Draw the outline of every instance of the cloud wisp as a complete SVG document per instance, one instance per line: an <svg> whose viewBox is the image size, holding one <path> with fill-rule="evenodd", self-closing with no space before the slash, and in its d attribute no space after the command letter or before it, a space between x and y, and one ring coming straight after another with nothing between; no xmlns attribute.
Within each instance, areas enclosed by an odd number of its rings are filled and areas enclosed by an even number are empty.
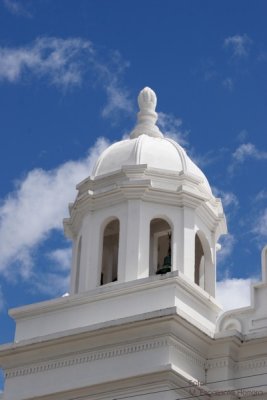
<svg viewBox="0 0 267 400"><path fill-rule="evenodd" d="M228 172L233 173L237 166L243 164L246 160L251 159L262 161L263 160L267 160L267 152L265 151L259 150L254 144L250 143L243 143L233 152L232 157L232 161L228 168Z"/></svg>
<svg viewBox="0 0 267 400"><path fill-rule="evenodd" d="M187 137L188 135L188 131L183 131L181 127L182 125L182 119L178 118L171 114L167 114L163 112L159 112L158 115L158 125L162 131L164 135L165 136L176 141L177 142L181 145L184 146L188 145Z"/></svg>
<svg viewBox="0 0 267 400"><path fill-rule="evenodd" d="M263 201L267 200L267 190L265 189L264 189L259 192L257 194L254 199L257 202Z"/></svg>
<svg viewBox="0 0 267 400"><path fill-rule="evenodd" d="M232 192L227 191L223 191L223 190L213 186L212 189L213 194L217 197L220 197L222 201L223 205L225 209L234 209L238 207L239 205L239 201L236 195Z"/></svg>
<svg viewBox="0 0 267 400"><path fill-rule="evenodd" d="M91 60L92 65L94 70L96 74L97 81L101 84L106 92L107 98L107 102L105 106L102 111L102 116L105 118L112 116L114 117L114 113L116 114L121 111L128 113L131 113L133 110L133 105L130 96L129 92L122 82L121 78L125 71L129 67L129 63L122 58L121 54L117 51L113 51L109 53L109 59L104 62L100 56L94 56Z"/></svg>
<svg viewBox="0 0 267 400"><path fill-rule="evenodd" d="M34 250L55 230L62 230L62 218L67 215L67 201L72 201L75 196L75 184L88 176L100 153L107 147L108 143L105 139L99 139L96 143L94 147L89 150L87 157L81 160L67 162L53 170L47 171L40 169L35 169L29 172L25 178L17 184L15 191L7 196L2 202L0 209L0 271L6 275L13 274L20 275L26 279L30 277L34 266L33 257ZM68 254L58 251L50 253L50 260L66 266Z"/></svg>
<svg viewBox="0 0 267 400"><path fill-rule="evenodd" d="M70 268L71 263L72 251L71 247L65 247L67 248L62 248L54 250L47 254L48 258L53 262L61 269L64 271L67 270L67 272Z"/></svg>
<svg viewBox="0 0 267 400"><path fill-rule="evenodd" d="M91 41L80 38L73 38L65 39L54 37L40 37L33 42L27 45L13 48L9 47L0 47L0 82L18 83L29 77L34 77L42 80L52 86L65 91L74 87L79 87L93 77L95 85L106 93L107 102L103 109L102 114L103 117L113 117L122 111L128 113L132 111L132 103L129 97L129 93L122 83L122 76L129 63L125 62L118 51L109 52L109 54L104 60L100 53Z"/></svg>
<svg viewBox="0 0 267 400"><path fill-rule="evenodd" d="M251 143L247 143L245 144L241 144L236 150L233 154L233 157L235 161L240 163L244 162L247 158L253 158L259 160L266 160L267 158L267 152L257 149L255 145Z"/></svg>
<svg viewBox="0 0 267 400"><path fill-rule="evenodd" d="M260 244L264 244L266 242L267 238L267 208L264 209L264 210L260 212L254 223L254 225L252 231L256 236L259 241L263 243Z"/></svg>
<svg viewBox="0 0 267 400"><path fill-rule="evenodd" d="M31 283L32 291L44 294L52 297L57 296L61 296L69 290L70 280L70 274L66 272L64 275L61 271L54 271L42 272L34 273L31 278Z"/></svg>
<svg viewBox="0 0 267 400"><path fill-rule="evenodd" d="M16 0L3 0L3 3L9 12L15 15L30 18L32 17L31 13L26 9L25 4L26 3L22 4L22 1Z"/></svg>
<svg viewBox="0 0 267 400"><path fill-rule="evenodd" d="M233 251L236 240L233 234L228 234L224 236L223 236L221 240L220 239L221 248L219 252L217 254L217 261L220 266L221 263L221 265L225 263L226 261L231 255Z"/></svg>
<svg viewBox="0 0 267 400"><path fill-rule="evenodd" d="M234 83L232 78L228 77L226 78L222 81L222 83L223 87L229 91L232 92L234 87Z"/></svg>
<svg viewBox="0 0 267 400"><path fill-rule="evenodd" d="M93 48L91 42L77 38L67 39L63 39L52 37L43 37L35 40L31 45L15 48L0 47L0 80L6 80L12 83L20 81L28 72L39 78L47 78L50 84L60 87L66 88L72 85L77 85L81 84L84 65L80 64L80 60L83 56L87 57L93 55Z"/></svg>
<svg viewBox="0 0 267 400"><path fill-rule="evenodd" d="M224 39L224 46L225 48L230 50L233 58L243 58L247 56L248 56L251 44L252 44L252 40L250 38L247 34L242 34L244 35L235 34L237 35L230 36Z"/></svg>

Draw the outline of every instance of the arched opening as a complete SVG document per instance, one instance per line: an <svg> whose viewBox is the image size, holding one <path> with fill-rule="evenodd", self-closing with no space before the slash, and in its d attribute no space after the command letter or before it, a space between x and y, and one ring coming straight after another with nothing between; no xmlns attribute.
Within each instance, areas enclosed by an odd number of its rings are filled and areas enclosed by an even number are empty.
<svg viewBox="0 0 267 400"><path fill-rule="evenodd" d="M161 218L156 218L151 221L150 226L150 275L160 274L164 274L171 271L172 259L172 247L171 243L172 237L172 233L170 224L165 220Z"/></svg>
<svg viewBox="0 0 267 400"><path fill-rule="evenodd" d="M205 289L205 256L201 240L198 234L196 232L195 239L195 283L201 287L203 289Z"/></svg>
<svg viewBox="0 0 267 400"><path fill-rule="evenodd" d="M80 272L81 255L82 237L80 236L78 244L77 252L76 263L76 270L75 281L75 285L74 292L77 293L78 293L79 288Z"/></svg>
<svg viewBox="0 0 267 400"><path fill-rule="evenodd" d="M118 219L115 219L108 223L104 230L103 237L102 262L100 282L100 286L108 283L117 281L118 277L118 262L119 240L119 231L120 225Z"/></svg>

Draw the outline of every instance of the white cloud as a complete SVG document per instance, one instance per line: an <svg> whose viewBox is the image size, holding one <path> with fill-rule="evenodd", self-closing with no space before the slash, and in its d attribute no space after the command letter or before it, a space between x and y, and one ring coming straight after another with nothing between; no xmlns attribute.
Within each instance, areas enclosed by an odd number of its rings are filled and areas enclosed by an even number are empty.
<svg viewBox="0 0 267 400"><path fill-rule="evenodd" d="M217 254L217 260L218 264L223 264L229 257L232 253L234 248L235 240L234 236L232 234L228 234L224 236L220 239L221 249Z"/></svg>
<svg viewBox="0 0 267 400"><path fill-rule="evenodd" d="M70 247L66 247L64 248L60 248L53 250L46 255L49 261L44 268L37 270L36 268L31 270L30 281L29 279L30 286L30 290L35 293L36 292L44 294L53 297L57 296L61 296L69 290L70 282L70 272L71 266L72 248Z"/></svg>
<svg viewBox="0 0 267 400"><path fill-rule="evenodd" d="M125 71L129 66L130 64L122 58L121 54L117 51L113 51L109 53L109 58L104 62L100 57L94 56L91 61L94 69L97 75L97 79L103 87L106 92L107 98L107 103L102 111L102 117L114 117L114 112L116 117L117 113L121 111L128 113L131 113L133 109L133 105L129 95L129 91L126 89L122 83L122 76Z"/></svg>
<svg viewBox="0 0 267 400"><path fill-rule="evenodd" d="M255 197L255 201L259 201L266 200L267 198L267 190L263 190L265 189L262 190L258 193L257 194Z"/></svg>
<svg viewBox="0 0 267 400"><path fill-rule="evenodd" d="M177 118L171 114L167 114L159 111L158 116L158 125L162 132L165 136L174 140L183 146L187 145L188 143L186 138L188 134L188 132L181 129L182 124L182 120L179 118Z"/></svg>
<svg viewBox="0 0 267 400"><path fill-rule="evenodd" d="M236 35L228 37L224 40L224 46L225 48L229 48L232 52L233 57L237 58L244 57L248 55L250 46L252 42L252 40L246 34L240 35Z"/></svg>
<svg viewBox="0 0 267 400"><path fill-rule="evenodd" d="M13 83L19 81L28 72L30 72L38 77L46 77L52 85L63 87L80 84L82 80L82 76L85 65L81 61L85 55L87 59L93 55L93 48L91 42L79 38L63 39L52 37L43 37L35 40L31 45L15 48L0 48L0 80L6 80Z"/></svg>
<svg viewBox="0 0 267 400"><path fill-rule="evenodd" d="M267 152L257 149L255 145L251 143L247 143L245 144L241 144L236 150L233 154L233 156L234 160L240 163L244 162L247 158L253 158L259 160L266 160L267 158Z"/></svg>
<svg viewBox="0 0 267 400"><path fill-rule="evenodd" d="M227 89L230 91L232 91L234 86L234 83L232 78L226 77L228 78L226 78L222 81L222 85Z"/></svg>
<svg viewBox="0 0 267 400"><path fill-rule="evenodd" d="M7 196L2 202L0 209L0 269L7 275L12 272L18 273L26 278L31 275L33 264L33 250L55 230L62 230L62 220L67 214L67 201L73 201L75 194L75 185L90 174L92 168L101 152L109 145L105 139L99 139L96 143L94 147L90 149L86 158L76 161L70 161L63 164L53 170L47 171L40 169L35 169L29 172L25 178L17 184L15 191ZM62 252L56 252L52 257L63 260L65 260Z"/></svg>
<svg viewBox="0 0 267 400"><path fill-rule="evenodd" d="M68 270L70 269L72 253L72 248L70 247L66 247L68 248L57 249L52 251L48 254L48 258L54 262L60 269L64 270Z"/></svg>
<svg viewBox="0 0 267 400"><path fill-rule="evenodd" d="M31 17L31 15L27 9L25 7L25 1L23 5L22 4L22 0L3 0L3 3L10 12L15 15L27 17Z"/></svg>
<svg viewBox="0 0 267 400"><path fill-rule="evenodd" d="M243 129L244 130L241 130L237 136L237 141L241 142L242 143L246 142L244 141L247 140L248 136L248 134L247 130Z"/></svg>
<svg viewBox="0 0 267 400"><path fill-rule="evenodd" d="M104 117L109 117L113 115L114 117L114 112L116 113L119 111L124 111L128 113L132 112L132 103L129 97L128 91L126 89L119 86L117 79L112 79L111 81L107 83L106 87L107 99L107 103L102 111L103 118Z"/></svg>
<svg viewBox="0 0 267 400"><path fill-rule="evenodd" d="M222 191L224 190L219 189L216 187L212 187L212 191L215 196L221 198L223 205L225 209L236 209L239 205L239 201L236 195L232 192Z"/></svg>
<svg viewBox="0 0 267 400"><path fill-rule="evenodd" d="M237 308L249 306L251 301L250 294L250 288L251 282L254 282L256 280L248 279L228 279L221 281L217 282L217 286L216 297L217 299L223 307L224 311Z"/></svg>
<svg viewBox="0 0 267 400"><path fill-rule="evenodd" d="M257 235L259 239L267 240L267 208L261 212L256 220L254 224L253 233Z"/></svg>
<svg viewBox="0 0 267 400"><path fill-rule="evenodd" d="M265 151L259 150L254 144L250 143L243 143L236 149L232 155L232 163L229 165L228 170L231 173L233 173L236 167L239 165L243 163L248 159L252 159L261 161L263 160L267 160L267 152Z"/></svg>
<svg viewBox="0 0 267 400"><path fill-rule="evenodd" d="M197 154L195 149L194 148L190 148L189 151L189 155L192 160L195 164L201 168L204 168L216 162L220 157L220 155L216 154L215 151L211 150L203 154Z"/></svg>
<svg viewBox="0 0 267 400"><path fill-rule="evenodd" d="M51 296L61 296L69 290L70 278L69 274L65 275L55 272L48 272L46 273L38 272L38 274L33 275L31 278L31 282L33 289L41 293Z"/></svg>
<svg viewBox="0 0 267 400"><path fill-rule="evenodd" d="M94 80L94 84L104 90L107 98L107 102L103 109L102 113L103 117L111 117L114 119L120 111L128 113L132 111L132 103L129 97L129 93L122 83L122 76L129 63L125 62L118 51L109 52L104 60L91 41L80 38L75 38L63 39L55 37L42 37L36 39L32 44L14 48L6 47L0 47L0 81L7 81L14 84L20 82L25 76L32 75L38 78L45 79L51 85L65 90L71 87L80 86L85 80L86 73L90 72Z"/></svg>

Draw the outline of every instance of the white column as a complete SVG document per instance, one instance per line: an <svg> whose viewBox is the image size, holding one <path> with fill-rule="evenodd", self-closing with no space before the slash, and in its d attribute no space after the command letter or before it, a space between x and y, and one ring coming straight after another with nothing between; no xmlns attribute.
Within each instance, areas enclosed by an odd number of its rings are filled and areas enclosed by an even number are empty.
<svg viewBox="0 0 267 400"><path fill-rule="evenodd" d="M183 271L186 276L194 282L195 266L195 230L194 232L195 216L194 217L195 209L188 207L183 207L183 223L182 227L183 231Z"/></svg>
<svg viewBox="0 0 267 400"><path fill-rule="evenodd" d="M211 296L215 297L216 291L216 241L215 236L213 233L211 236L211 244L208 240L208 244L210 248L210 254L211 258L207 260L207 265L205 269L205 289Z"/></svg>
<svg viewBox="0 0 267 400"><path fill-rule="evenodd" d="M129 281L144 277L149 275L149 228L146 227L142 213L142 200L128 200L128 209L127 226L126 239L127 243L126 248L125 280L125 281Z"/></svg>
<svg viewBox="0 0 267 400"><path fill-rule="evenodd" d="M172 240L172 271L179 270L183 273L183 231L181 227L183 226L183 214L180 208L175 211L175 219L173 219Z"/></svg>
<svg viewBox="0 0 267 400"><path fill-rule="evenodd" d="M127 228L128 224L127 219L127 210L126 210L122 213L120 221L119 246L118 261L118 282L125 282L126 280L126 274L127 254Z"/></svg>
<svg viewBox="0 0 267 400"><path fill-rule="evenodd" d="M77 269L77 257L79 241L79 236L74 239L72 246L72 256L71 273L70 290L70 294L74 294L75 292L75 288Z"/></svg>
<svg viewBox="0 0 267 400"><path fill-rule="evenodd" d="M82 233L82 245L81 249L80 268L80 277L79 292L83 292L87 290L86 279L87 281L88 269L88 254L90 250L88 245L91 241L91 231L90 226L92 226L92 213L91 213L85 217L82 224L81 235Z"/></svg>
<svg viewBox="0 0 267 400"><path fill-rule="evenodd" d="M81 281L80 286L80 291L86 291L98 287L100 283L100 252L100 248L102 249L103 244L100 235L100 225L96 219L95 213L91 213L85 217L83 223L83 228L82 232L83 238L82 242L81 263L81 273L80 277Z"/></svg>
<svg viewBox="0 0 267 400"><path fill-rule="evenodd" d="M145 211L143 202L141 200L140 209L140 229L139 238L140 254L138 266L138 278L144 278L149 276L149 262L150 240L150 222L147 217L147 215Z"/></svg>

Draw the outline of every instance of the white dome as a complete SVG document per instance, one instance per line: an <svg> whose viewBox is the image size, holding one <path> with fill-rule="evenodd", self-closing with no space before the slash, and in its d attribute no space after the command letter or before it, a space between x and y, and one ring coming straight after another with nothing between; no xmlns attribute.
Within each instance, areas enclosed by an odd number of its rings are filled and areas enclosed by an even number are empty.
<svg viewBox="0 0 267 400"><path fill-rule="evenodd" d="M138 101L140 108L138 115L138 123L132 132L129 139L120 141L115 143L106 149L100 156L92 172L92 178L98 177L104 175L120 170L124 166L137 165L146 164L148 169L153 168L179 173L187 173L195 175L202 180L202 186L211 194L211 190L207 179L203 173L188 156L183 148L173 140L163 136L156 124L157 116L155 112L156 102L156 95L151 89L145 88L139 93Z"/></svg>
<svg viewBox="0 0 267 400"><path fill-rule="evenodd" d="M193 162L187 155L184 149L177 143L173 140L168 138L151 137L145 134L143 134L134 139L129 139L114 143L103 152L99 158L92 172L92 177L96 177L114 172L119 170L124 166L146 164L148 168L155 168L178 173L181 172L195 175L203 180L203 185L210 193L211 190L207 179L201 170Z"/></svg>

